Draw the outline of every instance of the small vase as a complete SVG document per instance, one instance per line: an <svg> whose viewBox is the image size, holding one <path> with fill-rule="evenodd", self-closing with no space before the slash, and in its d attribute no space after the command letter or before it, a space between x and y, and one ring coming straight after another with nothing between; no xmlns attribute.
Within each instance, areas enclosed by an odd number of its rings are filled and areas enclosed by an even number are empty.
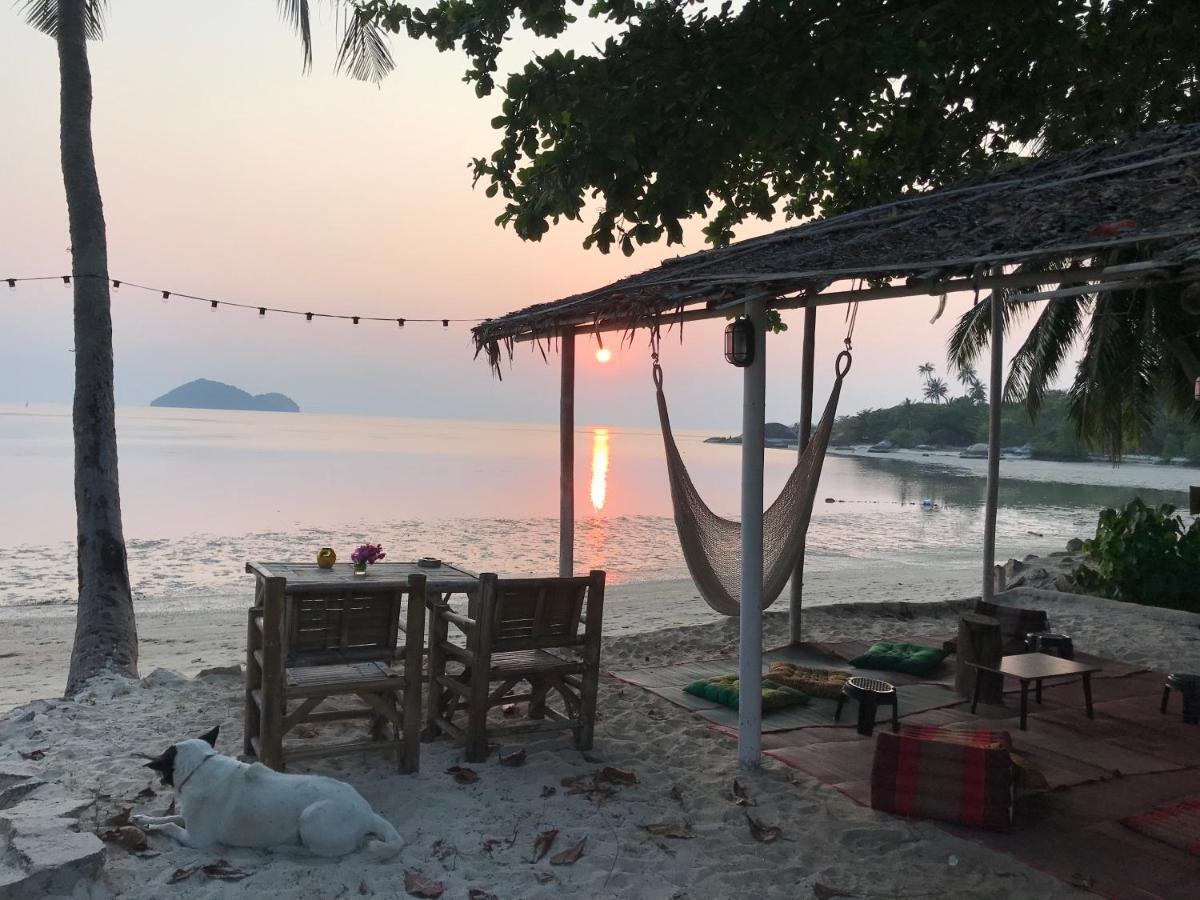
<svg viewBox="0 0 1200 900"><path fill-rule="evenodd" d="M354 575L357 577L366 577L368 570L367 562L363 562L356 562L354 565Z"/></svg>

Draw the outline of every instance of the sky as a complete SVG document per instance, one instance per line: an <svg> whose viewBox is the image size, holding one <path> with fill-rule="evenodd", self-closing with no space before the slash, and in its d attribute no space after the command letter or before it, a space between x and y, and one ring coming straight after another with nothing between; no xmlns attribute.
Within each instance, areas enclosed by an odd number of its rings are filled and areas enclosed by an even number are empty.
<svg viewBox="0 0 1200 900"><path fill-rule="evenodd" d="M478 319L590 289L704 246L698 223L688 229L686 246L643 246L631 258L582 249L585 225L565 222L534 244L492 224L503 204L471 186L470 159L490 153L499 138L489 125L501 98L478 99L462 78L466 57L404 38L392 40L398 68L380 88L333 74L335 28L328 14L316 24L314 70L303 75L299 45L270 0L209 0L200 6L171 0L124 0L111 6L106 39L91 45L94 141L107 223L111 277L222 300L360 316ZM557 419L558 370L525 344L501 382L474 356L467 325L352 325L221 309L126 289L113 295L117 404L136 407L198 376L230 383L255 393L282 391L310 412L541 422ZM65 202L58 156L58 79L54 43L25 24L13 3L0 3L0 253L0 279L70 272ZM935 297L863 304L855 332L855 365L843 391L842 412L886 406L920 394L917 366L928 359L944 372L946 336L971 297L956 294L935 324ZM73 377L70 289L52 281L0 288L0 402L69 403ZM741 430L741 376L721 358L723 321L688 324L683 341L664 341L666 388L675 426L727 432ZM581 345L577 376L577 420L590 424L647 425L656 421L647 345L641 336L602 365ZM792 330L768 340L768 419L797 420L802 312L785 313ZM821 309L817 329L817 409L821 410L845 329L842 309ZM500 61L502 74L519 66L539 45L522 36ZM786 222L745 225L738 237L768 233ZM600 31L589 23L571 39L586 46Z"/></svg>

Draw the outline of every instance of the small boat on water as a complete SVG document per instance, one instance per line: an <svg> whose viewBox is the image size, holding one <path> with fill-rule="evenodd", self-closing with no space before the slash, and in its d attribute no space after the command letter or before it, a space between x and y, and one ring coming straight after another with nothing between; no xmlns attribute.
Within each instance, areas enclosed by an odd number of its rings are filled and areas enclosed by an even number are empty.
<svg viewBox="0 0 1200 900"><path fill-rule="evenodd" d="M986 459L988 456L988 443L975 443L960 452L960 458L975 458Z"/></svg>
<svg viewBox="0 0 1200 900"><path fill-rule="evenodd" d="M895 451L895 444L888 440L884 440L875 444L868 448L868 452L875 453L887 453Z"/></svg>
<svg viewBox="0 0 1200 900"><path fill-rule="evenodd" d="M933 500L929 498L925 498L920 501L920 506L923 511L932 511L940 509L939 505Z"/></svg>

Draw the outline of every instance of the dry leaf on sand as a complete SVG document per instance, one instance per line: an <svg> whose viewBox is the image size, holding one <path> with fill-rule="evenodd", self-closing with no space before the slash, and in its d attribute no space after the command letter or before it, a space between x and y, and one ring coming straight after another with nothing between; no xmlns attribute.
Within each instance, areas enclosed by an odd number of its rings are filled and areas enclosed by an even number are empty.
<svg viewBox="0 0 1200 900"><path fill-rule="evenodd" d="M753 806L757 804L750 799L744 787L736 777L731 785L730 798L736 805L743 806Z"/></svg>
<svg viewBox="0 0 1200 900"><path fill-rule="evenodd" d="M554 843L559 833L558 829L550 829L539 834L535 841L533 849L534 855L531 861L535 863L542 859L550 849Z"/></svg>
<svg viewBox="0 0 1200 900"><path fill-rule="evenodd" d="M747 813L746 816L752 837L758 842L769 843L779 839L782 835L782 831L779 827L766 824L754 818Z"/></svg>
<svg viewBox="0 0 1200 900"><path fill-rule="evenodd" d="M447 774L452 774L456 782L460 784L472 784L477 782L480 776L475 770L468 768L455 765L447 769Z"/></svg>
<svg viewBox="0 0 1200 900"><path fill-rule="evenodd" d="M406 892L411 896L433 900L442 896L445 888L443 883L428 877L422 873L414 870L410 870L405 873L404 883Z"/></svg>
<svg viewBox="0 0 1200 900"><path fill-rule="evenodd" d="M576 844L550 858L549 863L554 866L572 865L582 857L587 838L586 836Z"/></svg>
<svg viewBox="0 0 1200 900"><path fill-rule="evenodd" d="M130 852L135 853L145 850L147 846L147 833L140 828L132 825L125 825L99 835L104 842L117 844Z"/></svg>
<svg viewBox="0 0 1200 900"><path fill-rule="evenodd" d="M633 785L639 782L638 776L634 773L621 770L614 767L606 766L598 770L596 774L596 779L622 785Z"/></svg>
<svg viewBox="0 0 1200 900"><path fill-rule="evenodd" d="M207 877L218 880L230 882L239 881L248 877L253 873L235 868L227 860L219 859L214 862L202 867L202 871Z"/></svg>

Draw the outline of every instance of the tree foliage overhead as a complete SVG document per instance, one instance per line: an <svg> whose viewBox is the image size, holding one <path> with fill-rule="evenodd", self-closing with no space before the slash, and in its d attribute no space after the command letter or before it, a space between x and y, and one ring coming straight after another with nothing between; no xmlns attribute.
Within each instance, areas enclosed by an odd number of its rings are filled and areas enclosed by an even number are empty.
<svg viewBox="0 0 1200 900"><path fill-rule="evenodd" d="M521 26L543 38L568 38L584 0L440 0L424 9L389 0L364 0L359 11L386 29L434 40L441 50L462 49L469 60L465 78L484 97L499 85L505 100L493 125L502 132L497 150L474 161L475 177L506 201L497 223L510 224L522 238L536 240L560 219L593 216L585 244L607 252L615 242L628 254L640 243L682 240L682 221L705 215L707 239L721 245L746 218L803 217L873 204L915 187L936 186L1010 163L1015 154L1066 149L1161 122L1200 119L1196 64L1200 35L1200 6L1178 0L890 0L760 0L715 6L681 0L592 0L585 14L604 22L615 34L592 52L553 49L503 77L501 47Z"/></svg>

